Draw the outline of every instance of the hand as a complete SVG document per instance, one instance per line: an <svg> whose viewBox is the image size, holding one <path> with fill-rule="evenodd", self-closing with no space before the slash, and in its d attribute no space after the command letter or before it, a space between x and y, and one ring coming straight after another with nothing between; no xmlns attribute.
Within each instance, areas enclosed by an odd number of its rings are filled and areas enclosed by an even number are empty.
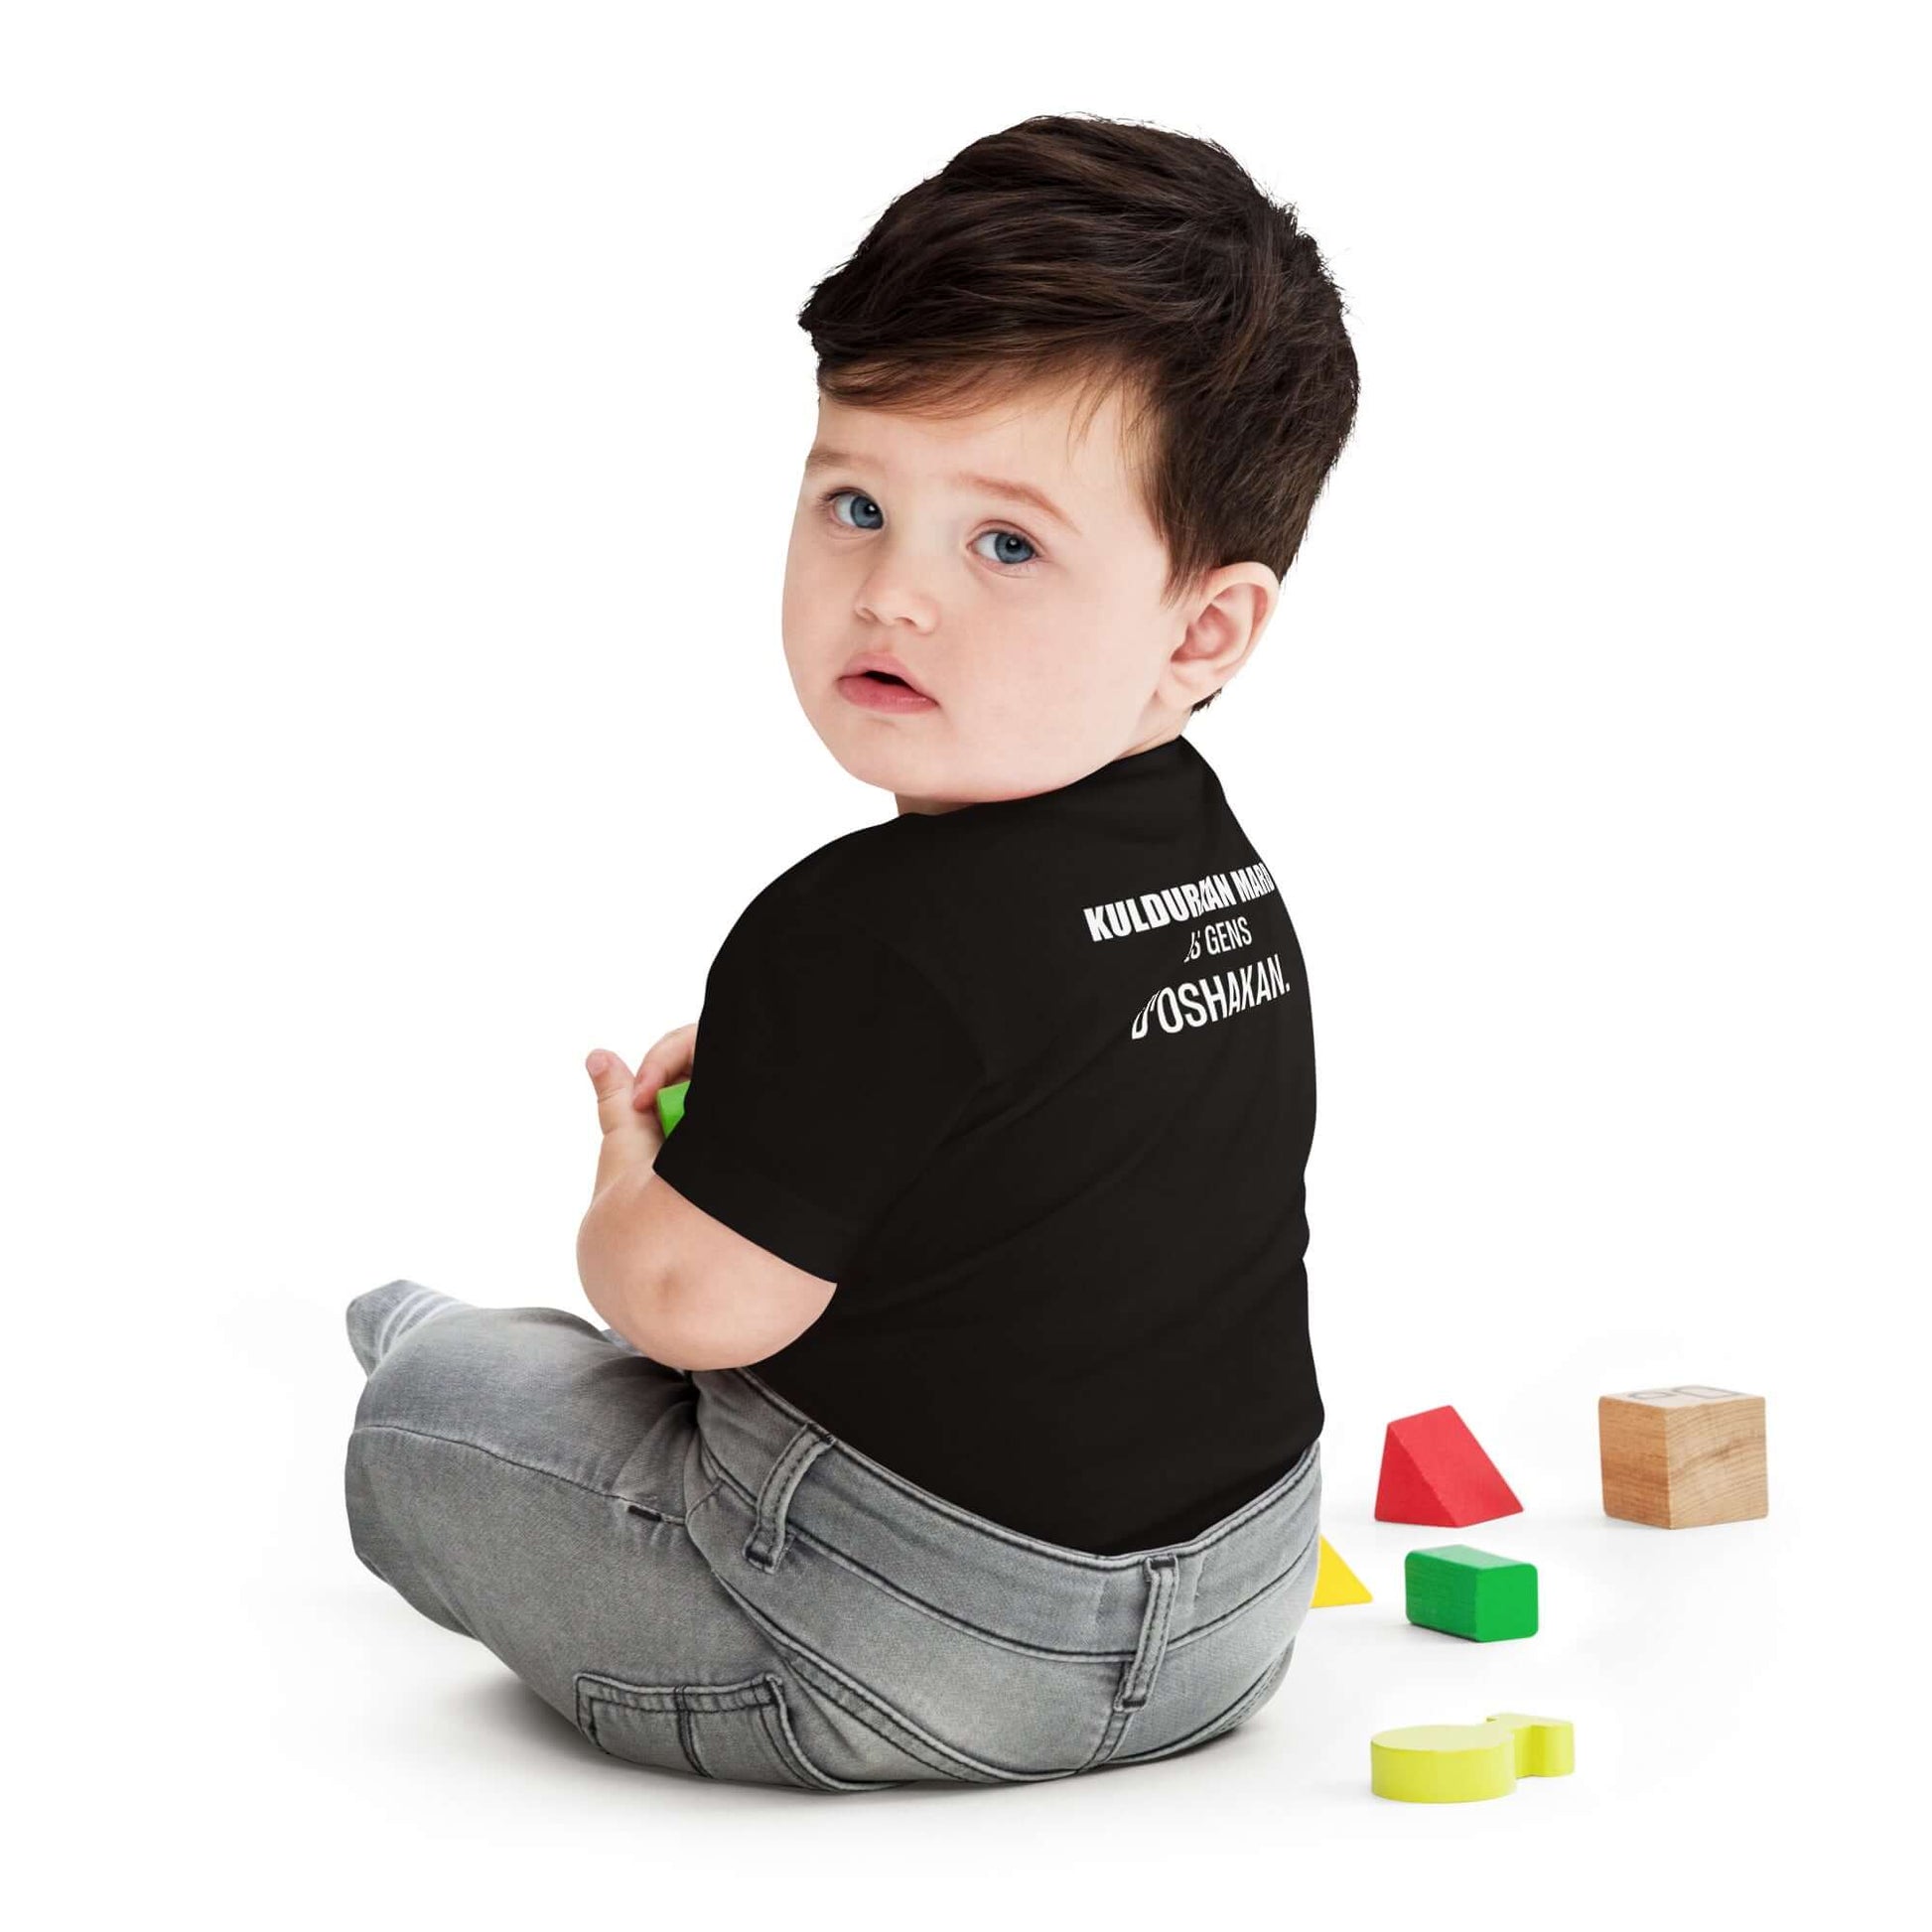
<svg viewBox="0 0 1932 1932"><path fill-rule="evenodd" d="M659 1089L689 1077L693 1064L698 1024L692 1023L667 1033L654 1043L639 1062L632 1089L632 1104L640 1111L649 1110L655 1118L655 1100Z"/></svg>
<svg viewBox="0 0 1932 1932"><path fill-rule="evenodd" d="M635 1078L621 1058L605 1049L594 1049L584 1062L596 1092L602 1136L593 1199L602 1196L614 1181L642 1179L644 1171L651 1169L665 1139L653 1107L646 1113L633 1104Z"/></svg>

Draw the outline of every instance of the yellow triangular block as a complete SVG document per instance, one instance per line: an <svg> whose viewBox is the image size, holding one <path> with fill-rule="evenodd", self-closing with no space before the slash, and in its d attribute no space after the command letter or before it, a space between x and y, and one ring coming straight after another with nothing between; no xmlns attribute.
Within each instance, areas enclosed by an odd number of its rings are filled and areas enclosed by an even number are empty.
<svg viewBox="0 0 1932 1932"><path fill-rule="evenodd" d="M1310 1607L1319 1607L1373 1601L1371 1594L1323 1536L1319 1541L1317 1580Z"/></svg>

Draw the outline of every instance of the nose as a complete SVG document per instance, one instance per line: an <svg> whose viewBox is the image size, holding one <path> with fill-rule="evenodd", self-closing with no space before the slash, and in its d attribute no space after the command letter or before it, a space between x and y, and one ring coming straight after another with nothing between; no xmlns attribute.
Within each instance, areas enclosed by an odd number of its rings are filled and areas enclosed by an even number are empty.
<svg viewBox="0 0 1932 1932"><path fill-rule="evenodd" d="M922 588L905 559L881 559L864 580L855 599L855 614L887 627L903 627L922 633L931 629L937 618L937 602L930 592Z"/></svg>

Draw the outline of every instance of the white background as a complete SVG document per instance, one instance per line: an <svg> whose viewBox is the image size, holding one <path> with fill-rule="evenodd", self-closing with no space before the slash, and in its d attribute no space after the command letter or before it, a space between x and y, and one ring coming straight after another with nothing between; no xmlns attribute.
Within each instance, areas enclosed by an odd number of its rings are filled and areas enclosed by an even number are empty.
<svg viewBox="0 0 1932 1932"><path fill-rule="evenodd" d="M1611 1922L1819 1898L1852 1910L1896 1858L1925 1645L1913 1579L1923 1467L1925 476L1922 73L1899 7L1746 6L724 10L333 5L9 8L0 19L0 563L9 926L5 1052L16 1776L49 1916L178 1898L202 1923L1081 1923L1185 1913L1190 1923ZM360 1375L341 1328L349 1296L402 1274L481 1303L585 1308L572 1261L597 1139L583 1056L696 1019L710 953L757 887L812 848L893 808L834 764L799 713L780 656L777 590L813 391L797 307L892 199L976 137L1039 111L1096 111L1212 135L1303 216L1342 286L1364 380L1361 417L1257 657L1191 730L1282 886L1309 959L1321 1078L1309 1266L1327 1426L1325 1528L1377 1601L1312 1613L1284 1691L1243 1732L1173 1762L1016 1790L918 1788L841 1802L631 1771L602 1758L480 1646L426 1622L353 1558L341 1464ZM1384 1424L1453 1402L1527 1505L1467 1538L1541 1566L1544 1630L1531 1642L1470 1646L1402 1621L1401 1554L1446 1534L1370 1520ZM1770 1517L1674 1535L1606 1520L1596 1490L1599 1393L1703 1380L1768 1397ZM1510 1707L1574 1719L1579 1770L1486 1806L1401 1807L1367 1791L1369 1733Z"/></svg>

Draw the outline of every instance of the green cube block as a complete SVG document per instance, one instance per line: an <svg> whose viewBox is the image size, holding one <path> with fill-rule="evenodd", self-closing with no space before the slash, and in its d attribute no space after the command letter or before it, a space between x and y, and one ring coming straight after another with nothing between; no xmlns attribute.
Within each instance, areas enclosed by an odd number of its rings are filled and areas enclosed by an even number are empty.
<svg viewBox="0 0 1932 1932"><path fill-rule="evenodd" d="M1538 1629L1538 1594L1536 1566L1462 1545L1450 1545L1409 1552L1405 1561L1406 1613L1412 1623L1478 1641L1534 1636Z"/></svg>
<svg viewBox="0 0 1932 1932"><path fill-rule="evenodd" d="M690 1083L688 1079L660 1087L655 1097L661 1130L667 1137L683 1116L685 1095Z"/></svg>

